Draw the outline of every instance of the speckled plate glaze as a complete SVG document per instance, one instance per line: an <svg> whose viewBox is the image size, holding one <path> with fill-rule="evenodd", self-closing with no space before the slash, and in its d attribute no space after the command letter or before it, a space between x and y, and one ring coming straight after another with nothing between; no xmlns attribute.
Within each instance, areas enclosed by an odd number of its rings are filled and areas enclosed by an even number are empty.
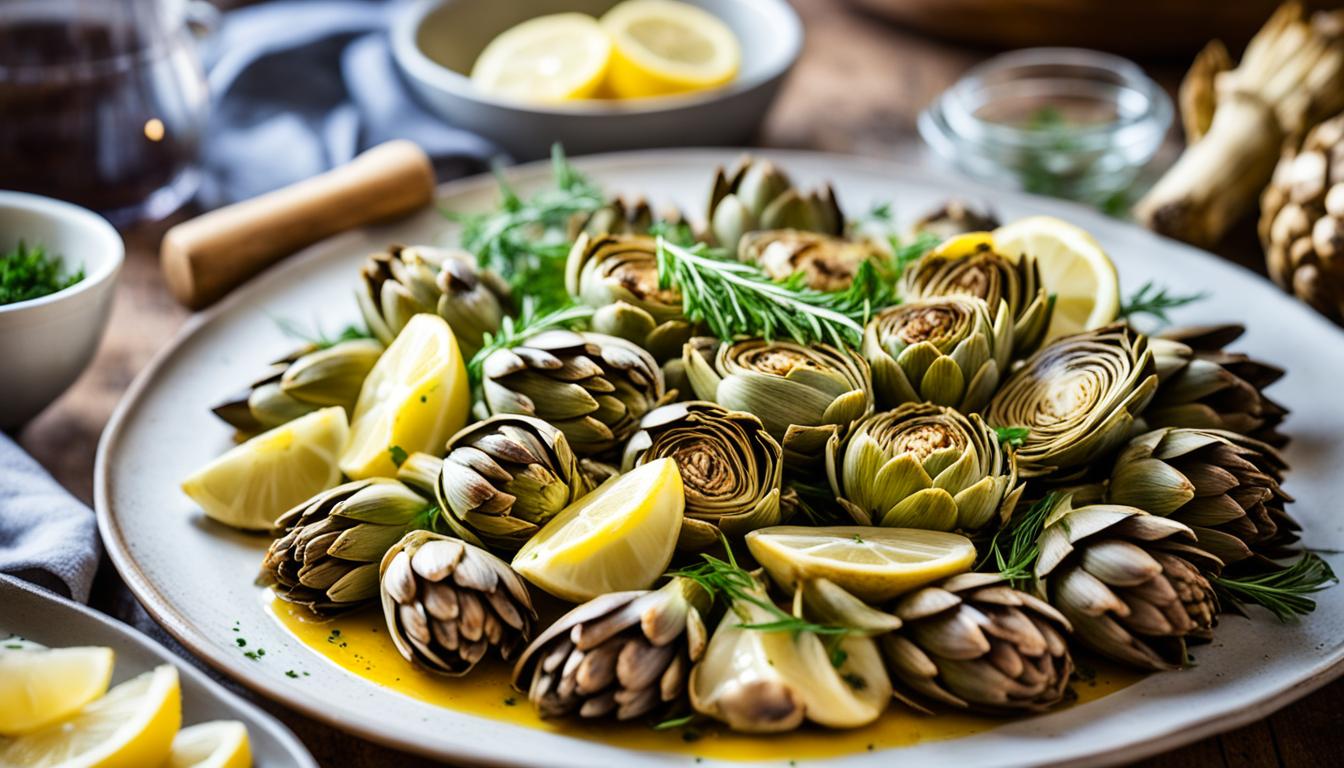
<svg viewBox="0 0 1344 768"><path fill-rule="evenodd" d="M112 685L117 684L168 662L178 667L183 697L183 726L217 720L238 720L248 728L254 768L317 768L317 764L296 737L282 724L252 704L233 694L163 646L106 616L12 577L0 575L0 638L16 636L51 647L79 645L111 647L116 654Z"/></svg>
<svg viewBox="0 0 1344 768"><path fill-rule="evenodd" d="M319 244L273 268L192 322L135 382L103 435L97 462L96 503L104 541L119 572L166 630L215 667L268 697L371 740L444 759L506 765L595 766L671 766L693 764L687 755L637 752L440 709L378 687L329 665L309 663L312 678L288 679L284 660L307 659L312 655L272 621L253 582L265 541L211 524L177 488L181 477L227 448L230 432L208 409L293 344L275 327L276 316L336 328L358 317L351 293L360 259L390 242L454 243L454 226L432 210L395 225L347 233ZM1344 549L1344 522L1336 502L1344 493L1344 413L1333 390L1344 377L1344 334L1254 274L1204 253L1072 204L998 191L874 159L774 151L761 153L783 163L797 183L833 182L847 210L862 211L876 201L889 201L907 221L953 195L986 201L1006 220L1039 213L1057 215L1091 230L1119 266L1125 293L1150 279L1180 291L1208 290L1211 297L1177 313L1179 322L1241 321L1250 329L1236 347L1289 369L1271 393L1293 411L1284 428L1294 438L1286 457L1293 467L1287 486L1310 547L1326 550ZM1158 674L1098 701L960 739L826 760L827 765L860 766L931 763L962 766L1098 764L1139 758L1258 719L1338 676L1344 656L1344 587L1324 592L1317 612L1297 625L1226 617L1213 644L1198 649L1198 666L1180 672ZM676 204L695 215L701 211L713 167L736 159L732 151L676 150L587 157L576 162L608 190L648 195L657 204ZM446 184L439 192L442 207L483 211L495 197L494 180L482 177ZM246 659L234 645L234 622L269 653L265 664ZM508 174L524 191L546 179L548 167L534 164ZM1331 554L1336 569L1344 565L1344 557Z"/></svg>

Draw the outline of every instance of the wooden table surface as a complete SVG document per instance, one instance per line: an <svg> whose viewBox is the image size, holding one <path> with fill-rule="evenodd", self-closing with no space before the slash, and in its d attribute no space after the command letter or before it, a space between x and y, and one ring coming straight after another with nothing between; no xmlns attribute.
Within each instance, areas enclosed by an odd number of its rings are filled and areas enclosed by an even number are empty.
<svg viewBox="0 0 1344 768"><path fill-rule="evenodd" d="M805 53L758 140L765 146L802 148L909 159L919 144L913 126L918 111L962 72L990 52L963 49L927 40L850 11L835 0L794 0L805 20L808 37ZM170 340L189 314L170 299L157 266L157 246L164 224L127 231L128 257L118 289L109 332L92 366L70 391L22 431L18 440L71 491L86 502L91 500L94 456L98 438L114 406L138 371ZM1344 681L1338 681L1264 720L1143 762L1159 766L1284 766L1288 768L1340 765L1341 759L1334 750L1344 743ZM231 683L225 683L288 723L324 766L420 766L434 763L372 745L258 698ZM151 620L106 560L95 581L92 604L192 658ZM1173 83L1181 71L1179 65L1156 69L1160 80Z"/></svg>

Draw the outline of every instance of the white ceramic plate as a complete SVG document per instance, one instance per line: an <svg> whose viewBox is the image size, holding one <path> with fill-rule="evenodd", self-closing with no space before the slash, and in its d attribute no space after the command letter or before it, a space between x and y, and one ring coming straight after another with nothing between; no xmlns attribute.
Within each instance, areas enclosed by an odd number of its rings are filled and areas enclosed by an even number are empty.
<svg viewBox="0 0 1344 768"><path fill-rule="evenodd" d="M277 330L274 317L320 322L329 330L358 317L351 293L360 259L390 242L452 242L452 226L433 211L394 226L348 233L320 244L271 270L193 322L135 383L103 436L97 463L97 507L105 544L126 582L167 630L220 670L275 700L375 741L445 759L507 764L664 766L692 764L690 756L630 751L433 707L389 691L322 663L308 663L313 677L297 682L285 676L286 666L314 656L267 618L254 582L264 542L207 522L178 489L179 479L229 446L229 430L207 410L294 343ZM1271 393L1294 411L1284 427L1294 440L1286 454L1294 469L1287 482L1310 547L1328 550L1344 549L1344 518L1337 515L1337 501L1344 493L1344 415L1331 382L1344 381L1344 334L1257 276L1198 251L1067 203L994 191L876 160L816 154L769 152L801 184L832 180L847 209L859 213L876 201L891 201L902 216L911 219L953 195L977 197L992 204L1005 220L1041 212L1061 216L1091 230L1118 263L1125 293L1150 279L1182 292L1208 290L1211 297L1178 313L1180 322L1242 321L1250 328L1237 347L1287 368L1290 373ZM973 766L1090 763L1137 759L1256 719L1336 677L1344 654L1344 593L1344 588L1324 592L1317 613L1294 625L1226 617L1213 645L1197 648L1198 665L1185 671L1155 675L1101 700L961 739L824 761L845 766L891 765L897 760ZM676 203L694 215L701 211L714 165L733 161L734 152L686 150L594 157L577 162L608 190L646 194L659 204ZM445 185L440 202L450 209L482 210L495 199L494 180L481 177ZM268 663L250 662L233 645L233 622L269 650ZM509 173L524 190L547 177L546 166L529 166ZM1344 558L1329 555L1338 569Z"/></svg>
<svg viewBox="0 0 1344 768"><path fill-rule="evenodd" d="M247 727L255 768L316 768L316 764L301 743L286 727L264 712L224 688L159 644L111 618L9 576L0 575L0 639L16 636L51 647L79 645L111 647L116 654L112 685L117 684L163 664L170 663L177 667L181 681L184 726L216 720L238 720Z"/></svg>

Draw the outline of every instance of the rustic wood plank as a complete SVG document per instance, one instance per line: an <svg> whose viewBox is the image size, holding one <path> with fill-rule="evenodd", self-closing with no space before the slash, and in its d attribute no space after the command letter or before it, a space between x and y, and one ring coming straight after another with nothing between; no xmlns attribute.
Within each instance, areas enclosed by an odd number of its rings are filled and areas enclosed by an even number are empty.
<svg viewBox="0 0 1344 768"><path fill-rule="evenodd" d="M850 11L835 0L794 0L804 18L808 37L804 56L758 138L765 145L908 158L918 152L914 124L918 111L963 71L988 53L934 42ZM114 305L110 332L90 369L71 390L20 434L20 442L77 496L89 502L92 495L92 467L98 436L126 386L157 350L167 343L189 314L170 300L157 267L156 247L163 225L128 233L128 257ZM1269 719L1155 758L1145 764L1164 768L1218 766L1284 766L1288 768L1339 765L1338 744L1344 729L1344 682L1337 682ZM227 680L225 685L258 703L290 725L323 765L355 767L396 765L417 768L435 763L378 747L251 695ZM137 603L110 565L104 562L95 584L93 605L163 642L190 662L204 667L163 632ZM1259 265L1250 236L1246 246L1225 254L1253 269ZM1170 84L1179 77L1179 67L1157 71L1158 80Z"/></svg>

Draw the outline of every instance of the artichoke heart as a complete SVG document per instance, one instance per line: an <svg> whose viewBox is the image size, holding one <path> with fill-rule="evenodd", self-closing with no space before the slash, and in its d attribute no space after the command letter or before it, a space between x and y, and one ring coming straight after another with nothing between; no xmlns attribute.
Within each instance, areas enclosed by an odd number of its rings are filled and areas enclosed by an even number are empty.
<svg viewBox="0 0 1344 768"><path fill-rule="evenodd" d="M804 285L815 290L826 291L842 291L849 287L863 262L881 262L884 253L871 241L849 239L826 234L792 229L750 231L741 238L738 253L739 260L759 266L771 279L784 280L798 273L802 273Z"/></svg>
<svg viewBox="0 0 1344 768"><path fill-rule="evenodd" d="M697 396L736 411L745 411L760 419L768 433L782 445L786 466L816 470L815 461L822 456L828 440L834 435L846 435L853 423L874 411L872 381L867 363L856 353L822 344L804 345L784 340L766 341L753 338L724 344L710 337L698 337L687 343L682 354L687 376Z"/></svg>
<svg viewBox="0 0 1344 768"><path fill-rule="evenodd" d="M967 416L949 408L929 404L907 403L891 411L875 414L858 423L847 442L833 437L828 445L826 464L829 481L838 501L858 524L973 532L1010 517L1025 486L1018 484L1016 461L977 414Z"/></svg>
<svg viewBox="0 0 1344 768"><path fill-rule="evenodd" d="M648 350L660 363L679 355L683 345L693 334L693 325L683 316L683 299L678 289L659 287L656 240L646 236L634 235L581 234L572 246L566 265L566 289L577 301L595 308L591 322L593 331L629 340Z"/></svg>
<svg viewBox="0 0 1344 768"><path fill-rule="evenodd" d="M798 189L781 169L773 163L744 155L730 172L718 167L712 186L707 213L708 233L710 241L737 254L742 235L757 230L795 229L833 235L842 235L846 228L845 218L829 184L808 193Z"/></svg>
<svg viewBox="0 0 1344 768"><path fill-rule="evenodd" d="M667 405L647 413L641 423L641 431L631 438L625 450L623 465L624 472L659 458L674 458L683 480L685 498L685 518L678 545L682 550L701 550L717 544L721 532L737 537L754 530L781 522L782 449L757 417L701 400Z"/></svg>
<svg viewBox="0 0 1344 768"><path fill-rule="evenodd" d="M865 329L862 350L872 369L873 384L879 400L889 408L908 402L930 402L970 413L985 407L1007 370L1012 352L1012 324L1006 305L1002 300L993 308L977 297L947 296L913 301L883 310L870 319Z"/></svg>
<svg viewBox="0 0 1344 768"><path fill-rule="evenodd" d="M882 714L892 695L891 683L874 640L857 634L843 636L837 647L845 659L837 668L823 638L812 632L765 631L743 628L743 624L767 624L777 619L772 613L746 600L733 602L708 643L703 659L691 672L689 691L692 705L696 711L724 722L733 730L751 733L781 732L796 729L806 720L831 728L857 728L872 722ZM754 594L757 599L769 600L762 589Z"/></svg>

